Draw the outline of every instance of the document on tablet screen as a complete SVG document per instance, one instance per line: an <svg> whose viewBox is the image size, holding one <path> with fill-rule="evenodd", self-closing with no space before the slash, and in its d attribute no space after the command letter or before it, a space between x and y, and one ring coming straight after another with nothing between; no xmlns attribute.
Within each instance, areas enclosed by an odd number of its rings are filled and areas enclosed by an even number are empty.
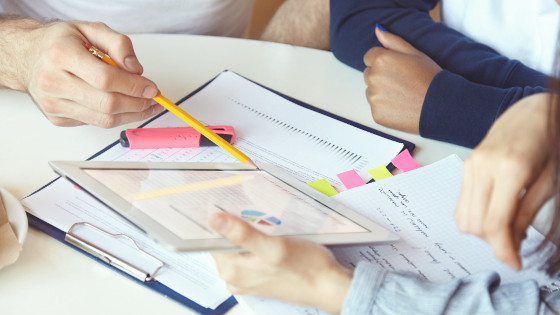
<svg viewBox="0 0 560 315"><path fill-rule="evenodd" d="M198 170L167 170L109 169L83 169L86 173L168 229L182 239L221 238L218 234L208 227L208 219L212 213L222 211L234 214L254 223L255 227L269 234L276 235L306 235L329 233L353 233L367 231L364 228L264 171L220 171Z"/></svg>

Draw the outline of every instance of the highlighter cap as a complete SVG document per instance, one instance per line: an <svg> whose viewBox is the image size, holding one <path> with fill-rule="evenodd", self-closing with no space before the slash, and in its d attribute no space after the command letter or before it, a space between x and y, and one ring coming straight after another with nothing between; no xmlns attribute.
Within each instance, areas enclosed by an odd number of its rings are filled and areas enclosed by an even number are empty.
<svg viewBox="0 0 560 315"><path fill-rule="evenodd" d="M125 147L129 147L130 143L129 144L128 138L126 134L126 130L122 130L124 131L121 131L119 141L121 145L121 146Z"/></svg>

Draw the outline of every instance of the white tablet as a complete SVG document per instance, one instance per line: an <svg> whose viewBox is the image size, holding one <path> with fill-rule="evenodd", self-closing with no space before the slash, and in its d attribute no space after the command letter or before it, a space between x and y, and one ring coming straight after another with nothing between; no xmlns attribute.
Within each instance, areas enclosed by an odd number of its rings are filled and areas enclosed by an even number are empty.
<svg viewBox="0 0 560 315"><path fill-rule="evenodd" d="M175 251L206 251L237 248L236 246L211 229L207 222L212 213L223 211L239 216L256 228L270 235L278 235L308 239L326 245L384 244L397 241L398 237L370 220L337 203L303 183L299 182L272 165L263 165L257 170L238 164L185 162L177 163L70 161L53 161L49 164L58 173L80 187L147 233L150 237Z"/></svg>

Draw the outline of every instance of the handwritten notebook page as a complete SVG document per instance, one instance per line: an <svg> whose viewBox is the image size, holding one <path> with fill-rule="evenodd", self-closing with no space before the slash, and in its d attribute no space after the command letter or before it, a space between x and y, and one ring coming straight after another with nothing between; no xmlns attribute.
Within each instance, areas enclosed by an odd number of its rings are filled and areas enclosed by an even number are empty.
<svg viewBox="0 0 560 315"><path fill-rule="evenodd" d="M521 272L514 272L505 264L495 258L489 245L477 237L460 233L453 218L453 213L460 188L462 173L462 161L456 156L451 156L436 163L418 169L350 190L335 196L334 198L398 234L401 238L400 242L386 246L380 246L337 248L333 249L337 257L348 266L354 266L359 259L366 259L387 269L396 270L409 270L430 281L442 282L466 276L475 272L485 270L494 270L500 274L504 283L520 281L526 279L536 279L540 285L551 285L551 279L538 269L546 258L555 250L553 244L549 244L550 249L543 253L528 256L523 259L525 269ZM522 253L529 253L544 237L532 227L528 230L528 237L522 247Z"/></svg>
<svg viewBox="0 0 560 315"><path fill-rule="evenodd" d="M550 241L544 251L529 255L544 237L532 227L529 228L527 239L523 242L521 251L525 268L520 272L513 272L508 266L494 258L490 246L475 236L462 234L457 230L453 214L460 187L462 175L462 162L455 154L433 164L346 191L331 197L399 235L401 239L397 244L378 246L338 247L331 249L341 264L351 268L355 267L359 261L365 260L389 270L401 270L410 271L430 281L441 283L480 271L489 270L498 272L502 278L502 283L516 282L528 279L535 279L540 285L553 289L557 289L552 279L537 268L557 249ZM256 311L266 310L267 305L275 305L274 309L269 310L268 314L322 314L320 310L291 305L258 297L242 297L241 300Z"/></svg>
<svg viewBox="0 0 560 315"><path fill-rule="evenodd" d="M257 162L265 162L279 166L303 182L328 177L332 182L342 187L336 176L339 172L354 169L365 174L367 170L381 164L386 165L403 147L402 143L398 143L361 130L292 103L230 71L221 74L207 86L179 106L207 125L235 125L237 136L235 145ZM137 241L140 247L167 264L157 275L156 279L171 289L205 307L215 308L230 296L222 280L218 277L212 257L208 253L189 254L170 252L158 245L109 209L65 180L59 180L23 200L27 211L63 231L68 231L73 223L85 221L111 233L124 233ZM238 162L222 149L215 147L145 150L131 150L115 144L93 160L117 161ZM150 123L145 127L167 127L184 126L184 122L167 112ZM115 254L122 253L122 246L132 246L127 244L108 244L103 248ZM137 262L128 252L118 256L126 261Z"/></svg>

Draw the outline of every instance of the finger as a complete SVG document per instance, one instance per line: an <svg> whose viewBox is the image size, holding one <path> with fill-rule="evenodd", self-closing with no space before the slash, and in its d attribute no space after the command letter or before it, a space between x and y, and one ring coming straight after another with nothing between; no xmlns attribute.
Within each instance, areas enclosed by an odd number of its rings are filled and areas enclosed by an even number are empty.
<svg viewBox="0 0 560 315"><path fill-rule="evenodd" d="M376 83L377 83L375 79L376 73L372 67L371 66L367 66L364 70L363 75L364 79L364 83L365 83L367 87L371 87Z"/></svg>
<svg viewBox="0 0 560 315"><path fill-rule="evenodd" d="M368 67L372 67L381 55L387 51L387 49L382 47L373 47L367 51L363 58L364 64Z"/></svg>
<svg viewBox="0 0 560 315"><path fill-rule="evenodd" d="M78 124L73 124L68 120L75 120L87 124L97 126L104 128L112 128L121 125L146 119L160 113L164 110L160 105L155 105L150 107L143 111L117 114L110 114L98 112L90 109L75 102L63 99L58 99L51 102L46 106L43 105L42 110L52 123L58 126L67 126L80 125Z"/></svg>
<svg viewBox="0 0 560 315"><path fill-rule="evenodd" d="M88 41L88 39L82 38L74 38L72 42L57 51L59 64L67 71L75 75L96 89L108 92L117 92L126 95L142 98L153 98L158 92L157 86L150 80L137 74L118 69L101 61L100 59L92 55L84 46L84 41Z"/></svg>
<svg viewBox="0 0 560 315"><path fill-rule="evenodd" d="M515 245L513 233L513 221L517 214L519 207L521 193L526 184L525 180L500 180L495 181L494 191L490 200L488 212L484 221L484 239L490 244L496 257L501 260L507 263L513 269L518 271L521 267L521 261L517 252ZM522 173L521 178L525 177Z"/></svg>
<svg viewBox="0 0 560 315"><path fill-rule="evenodd" d="M363 72L363 78L366 85L369 85L371 73L371 67L367 65Z"/></svg>
<svg viewBox="0 0 560 315"><path fill-rule="evenodd" d="M68 118L62 117L56 117L45 115L53 125L61 127L72 127L84 125L86 124L80 121Z"/></svg>
<svg viewBox="0 0 560 315"><path fill-rule="evenodd" d="M267 280L267 279L260 267L263 263L262 261L252 262L244 256L238 253L234 254L213 254L214 259L215 259L219 275L229 286L233 286L239 289L247 290ZM237 291L238 294L241 291Z"/></svg>
<svg viewBox="0 0 560 315"><path fill-rule="evenodd" d="M398 36L389 32L379 25L375 29L375 33L377 38L384 47L391 50L400 52L408 54L421 54L421 52L419 51L405 40Z"/></svg>
<svg viewBox="0 0 560 315"><path fill-rule="evenodd" d="M79 78L67 72L62 72L57 78L58 84L51 84L47 93L50 98L62 98L71 100L92 110L98 112L105 114L115 114L124 113L141 112L157 104L153 99L145 98L139 98L117 93L113 93L97 90Z"/></svg>
<svg viewBox="0 0 560 315"><path fill-rule="evenodd" d="M95 91L91 98L84 97L87 93L76 99L77 102L97 112L104 114L114 114L129 113L142 112L150 108L154 109L157 104L154 100L147 98L138 98L118 93L112 93ZM163 109L163 107L159 106Z"/></svg>
<svg viewBox="0 0 560 315"><path fill-rule="evenodd" d="M238 253L218 252L214 252L212 255L216 263L217 269L219 274L222 279L229 283L236 282L238 278L236 278L239 274L239 270L247 269L247 266L251 266L246 264L246 257Z"/></svg>
<svg viewBox="0 0 560 315"><path fill-rule="evenodd" d="M143 68L138 60L134 51L132 43L129 37L123 34L116 32L106 25L102 23L77 23L76 26L80 31L92 44L106 53L116 62L119 67L135 74L140 74L143 72Z"/></svg>
<svg viewBox="0 0 560 315"><path fill-rule="evenodd" d="M96 57L81 49L75 52L80 55L80 60L76 59L74 64L70 65L68 71L74 74L98 90L109 92L115 92L134 97L143 98L152 98L157 95L158 89L155 83L148 79L139 75L128 72L114 67L102 62Z"/></svg>
<svg viewBox="0 0 560 315"><path fill-rule="evenodd" d="M522 241L526 235L526 231L529 226L534 220L538 212L543 206L553 195L554 191L553 187L552 170L553 167L552 163L548 163L547 167L543 170L535 181L527 190L521 201L518 214L513 225L513 229L516 251L519 251Z"/></svg>
<svg viewBox="0 0 560 315"><path fill-rule="evenodd" d="M364 70L364 81L367 87L372 88L376 88L377 91L388 96L394 91L396 90L400 93L402 91L393 88L387 79L387 76L391 76L393 74L390 70L386 69L385 65L381 65L381 63L388 61L389 58L384 58L383 57L384 61L378 61L378 63L371 66L366 67Z"/></svg>
<svg viewBox="0 0 560 315"><path fill-rule="evenodd" d="M478 152L475 152L465 160L461 190L454 216L458 226L459 231L476 235L482 238L483 234L482 223L488 208L488 203L493 185L493 179L487 175L490 172L482 171L484 158L480 157Z"/></svg>
<svg viewBox="0 0 560 315"><path fill-rule="evenodd" d="M249 225L247 222L227 213L215 213L210 218L209 225L216 231L228 239L233 243L259 256L263 253L266 253L270 245L270 237Z"/></svg>

